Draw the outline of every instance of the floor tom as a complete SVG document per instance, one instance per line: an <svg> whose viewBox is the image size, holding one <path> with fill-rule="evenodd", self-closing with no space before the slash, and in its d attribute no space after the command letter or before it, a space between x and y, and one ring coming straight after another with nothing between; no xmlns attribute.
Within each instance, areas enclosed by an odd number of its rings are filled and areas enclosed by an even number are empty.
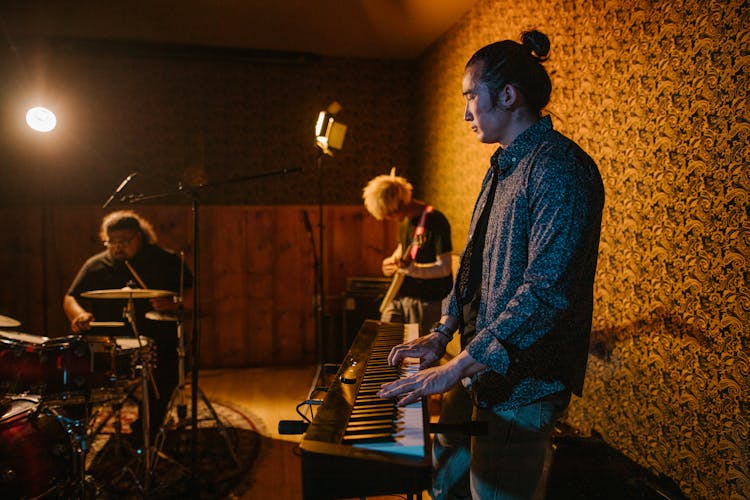
<svg viewBox="0 0 750 500"><path fill-rule="evenodd" d="M41 410L37 399L20 397L0 400L0 490L4 498L37 498L62 492L67 482L73 475L74 452L71 440L57 417L49 410Z"/></svg>

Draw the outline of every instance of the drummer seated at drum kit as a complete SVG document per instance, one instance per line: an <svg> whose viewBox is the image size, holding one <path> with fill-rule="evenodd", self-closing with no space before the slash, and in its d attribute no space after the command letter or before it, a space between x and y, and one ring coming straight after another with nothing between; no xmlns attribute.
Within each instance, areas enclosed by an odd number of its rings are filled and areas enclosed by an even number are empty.
<svg viewBox="0 0 750 500"><path fill-rule="evenodd" d="M147 348L153 379L158 395L154 392L154 385L149 380L149 428L152 442L168 410L170 398L179 381L177 329L191 303L191 295L184 292L192 287L192 276L180 256L157 245L157 237L151 224L133 210L121 210L106 215L102 221L99 235L106 249L88 259L82 266L64 298L63 307L73 332L94 339L91 335L135 339L136 334L150 338ZM143 434L138 421L131 424L133 438L137 439Z"/></svg>

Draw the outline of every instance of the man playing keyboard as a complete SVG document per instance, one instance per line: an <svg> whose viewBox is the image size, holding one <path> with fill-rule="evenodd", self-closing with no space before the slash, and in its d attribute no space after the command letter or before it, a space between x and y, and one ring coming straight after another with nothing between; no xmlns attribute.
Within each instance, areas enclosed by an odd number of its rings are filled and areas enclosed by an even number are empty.
<svg viewBox="0 0 750 500"><path fill-rule="evenodd" d="M572 393L581 396L592 318L594 281L604 195L602 182L596 164L579 146L553 129L550 117L541 115L550 98L551 82L542 64L550 50L549 39L537 30L522 34L522 44L509 40L493 43L477 51L466 64L462 87L466 103L464 116L481 143L498 143L475 206L454 289L443 304L443 317L430 334L393 348L389 356L390 365L397 365L406 357L421 358L421 372L384 385L378 394L384 398L397 398L403 406L431 394L444 393L440 423L460 424L475 420L488 423L488 431L485 435L437 434L433 449L433 498L542 498L545 489L544 465L550 454L550 437L555 421L562 416ZM462 352L445 364L434 366L457 329L461 337Z"/></svg>

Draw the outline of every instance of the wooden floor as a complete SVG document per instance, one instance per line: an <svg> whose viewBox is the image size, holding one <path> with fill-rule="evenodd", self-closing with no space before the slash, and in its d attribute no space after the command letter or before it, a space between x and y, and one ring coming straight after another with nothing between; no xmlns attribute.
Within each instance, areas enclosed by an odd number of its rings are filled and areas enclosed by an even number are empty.
<svg viewBox="0 0 750 500"><path fill-rule="evenodd" d="M278 424L279 420L301 420L295 409L300 402L306 400L317 375L317 366L283 368L256 368L228 370L205 370L201 372L198 385L210 401L239 409L251 417L263 437L259 456L254 465L249 480L249 486L238 498L245 500L266 500L270 498L277 500L302 499L301 464L298 448L301 436L278 434ZM367 497L374 500L399 498L399 494L385 497ZM430 498L425 492L422 498Z"/></svg>
<svg viewBox="0 0 750 500"><path fill-rule="evenodd" d="M306 399L316 373L316 366L290 368L258 368L227 370L210 370L201 372L198 385L209 400L241 410L250 417L262 437L260 453L253 466L248 489L242 493L241 499L302 499L301 474L301 464L297 447L301 436L278 435L278 424L279 420L301 420L295 410L296 406Z"/></svg>

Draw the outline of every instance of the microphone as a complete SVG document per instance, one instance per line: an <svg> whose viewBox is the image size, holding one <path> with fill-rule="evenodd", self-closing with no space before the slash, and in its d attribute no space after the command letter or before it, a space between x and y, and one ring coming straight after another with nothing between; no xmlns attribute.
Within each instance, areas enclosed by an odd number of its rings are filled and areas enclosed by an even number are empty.
<svg viewBox="0 0 750 500"><path fill-rule="evenodd" d="M303 210L303 220L305 227L306 231L310 234L312 233L312 227L307 210Z"/></svg>
<svg viewBox="0 0 750 500"><path fill-rule="evenodd" d="M116 195L120 193L133 177L137 175L137 172L133 172L124 179L115 191L111 194L107 200L103 205L102 208L106 208L113 200Z"/></svg>

